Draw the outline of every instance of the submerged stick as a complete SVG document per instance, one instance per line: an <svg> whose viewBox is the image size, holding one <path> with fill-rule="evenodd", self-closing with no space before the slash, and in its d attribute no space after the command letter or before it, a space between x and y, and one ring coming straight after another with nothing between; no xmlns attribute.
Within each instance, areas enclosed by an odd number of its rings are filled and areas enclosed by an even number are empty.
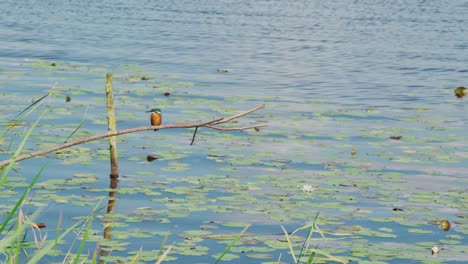
<svg viewBox="0 0 468 264"><path fill-rule="evenodd" d="M213 127L216 125L226 123L234 119L241 117L265 107L265 105L261 105L254 108L226 118L220 118L212 120L207 122L192 124L172 124L156 126L145 126L126 129L87 137L62 144L48 148L24 154L19 155L15 160L15 162L43 155L52 152L88 142L113 136L117 136L127 134L149 130L160 129L191 128L202 127L206 127L211 129L235 131L235 130L258 129L266 126L266 124L262 124L246 127L241 127L225 128ZM12 162L12 159L8 159L0 162L0 168L5 166Z"/></svg>

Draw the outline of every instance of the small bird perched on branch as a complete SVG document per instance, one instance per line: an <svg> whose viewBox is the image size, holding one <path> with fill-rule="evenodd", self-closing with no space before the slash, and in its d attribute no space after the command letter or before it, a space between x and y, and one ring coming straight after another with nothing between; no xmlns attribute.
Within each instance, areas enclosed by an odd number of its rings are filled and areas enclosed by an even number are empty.
<svg viewBox="0 0 468 264"><path fill-rule="evenodd" d="M161 125L162 120L161 111L159 108L154 108L145 112L151 112L150 121L152 126L157 126ZM154 131L158 131L158 129L154 129Z"/></svg>

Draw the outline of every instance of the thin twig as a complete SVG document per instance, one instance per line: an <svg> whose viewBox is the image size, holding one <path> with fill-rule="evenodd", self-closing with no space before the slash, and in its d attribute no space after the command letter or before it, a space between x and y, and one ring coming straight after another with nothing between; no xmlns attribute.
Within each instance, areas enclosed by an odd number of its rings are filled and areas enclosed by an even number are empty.
<svg viewBox="0 0 468 264"><path fill-rule="evenodd" d="M236 119L242 116L244 116L250 113L258 110L265 107L265 104L263 104L247 111L234 115L230 117L221 119L220 121L214 122L210 125L215 125L228 122L234 119Z"/></svg>
<svg viewBox="0 0 468 264"><path fill-rule="evenodd" d="M232 120L248 114L257 110L265 107L265 105L261 105L259 106L244 112L225 118L220 118L212 120L207 122L192 124L174 124L155 126L146 126L126 129L113 132L109 132L84 138L79 139L55 146L48 148L24 154L18 155L14 161L16 162L35 157L40 156L52 152L88 142L113 136L117 136L127 134L149 130L159 129L190 128L206 127L211 129L222 130L244 130L253 128L258 127L262 127L266 125L253 126L251 127L227 128L218 128L212 126L228 122ZM1 168L13 162L13 159L7 159L9 160L0 161L0 168Z"/></svg>
<svg viewBox="0 0 468 264"><path fill-rule="evenodd" d="M268 126L265 124L261 124L259 125L250 126L244 127L239 127L227 128L215 127L211 125L207 125L206 127L212 129L222 131L237 131L241 130L256 129L257 129Z"/></svg>
<svg viewBox="0 0 468 264"><path fill-rule="evenodd" d="M196 127L193 135L192 140L190 144L191 145L193 145L195 138L198 128L199 127Z"/></svg>

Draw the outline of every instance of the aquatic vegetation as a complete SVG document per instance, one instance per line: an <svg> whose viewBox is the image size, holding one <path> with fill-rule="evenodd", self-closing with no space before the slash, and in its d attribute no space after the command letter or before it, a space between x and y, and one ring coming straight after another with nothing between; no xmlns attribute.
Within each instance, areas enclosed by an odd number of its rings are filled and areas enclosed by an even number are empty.
<svg viewBox="0 0 468 264"><path fill-rule="evenodd" d="M442 116L438 105L428 105L419 101L395 107L376 106L365 110L357 105L339 106L320 99L290 102L287 98L232 96L225 98L200 92L195 84L170 81L160 74L128 66L116 71L114 77L117 129L148 125L148 117L143 111L157 105L164 109L164 118L169 122L197 122L214 119L267 102L273 106L251 115L252 119L269 123L268 129L226 132L221 133L202 128L197 131L195 143L190 145L194 130L161 130L157 133L143 132L137 136L125 135L118 137L119 159L123 167L116 199L117 207L113 215L90 210L111 191L108 184L108 143L98 141L13 165L0 195L0 199L17 201L41 166L48 160L47 169L31 188L22 205L24 212L45 212L35 222L46 223L42 233L55 229L59 213L63 211L64 221L60 226L72 227L78 220L88 234L81 232L71 256L92 261L97 244L107 248L110 254L100 258L110 262L136 262L176 261L213 262L220 258L223 262L272 263L298 261L306 263L312 258L316 261L395 262L443 263L447 260L463 258L467 251L466 235L468 230L466 183L463 178L466 157L465 124L459 120L459 112ZM49 61L33 61L28 67L37 85L31 92L36 100L45 94L55 82L59 83L48 98L46 110L19 154L101 133L106 127L101 89L106 70ZM3 128L0 136L2 160L6 159L22 141L12 135L23 135L35 122L38 112L34 111L18 119L5 118L0 121ZM56 260L61 261L75 238L68 233L54 251ZM33 103L3 94L0 99L4 106L13 101L25 108ZM102 240L103 227L112 226L112 240ZM8 203L1 203L0 211L6 213L12 211ZM311 225L303 225L315 219L324 237ZM232 126L255 126L246 119ZM10 118L18 113L0 106ZM436 245L439 249L438 255L432 255L431 250ZM97 217L88 223L90 212Z"/></svg>
<svg viewBox="0 0 468 264"><path fill-rule="evenodd" d="M464 87L460 86L461 87L457 87L454 91L455 96L458 98L462 98L467 95L468 91L468 89Z"/></svg>

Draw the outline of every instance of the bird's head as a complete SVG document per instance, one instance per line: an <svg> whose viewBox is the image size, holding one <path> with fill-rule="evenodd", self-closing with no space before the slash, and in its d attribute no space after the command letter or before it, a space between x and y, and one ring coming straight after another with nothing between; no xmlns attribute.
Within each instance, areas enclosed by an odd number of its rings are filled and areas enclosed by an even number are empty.
<svg viewBox="0 0 468 264"><path fill-rule="evenodd" d="M151 112L159 114L161 113L161 109L159 108L154 108L148 111L145 112Z"/></svg>

